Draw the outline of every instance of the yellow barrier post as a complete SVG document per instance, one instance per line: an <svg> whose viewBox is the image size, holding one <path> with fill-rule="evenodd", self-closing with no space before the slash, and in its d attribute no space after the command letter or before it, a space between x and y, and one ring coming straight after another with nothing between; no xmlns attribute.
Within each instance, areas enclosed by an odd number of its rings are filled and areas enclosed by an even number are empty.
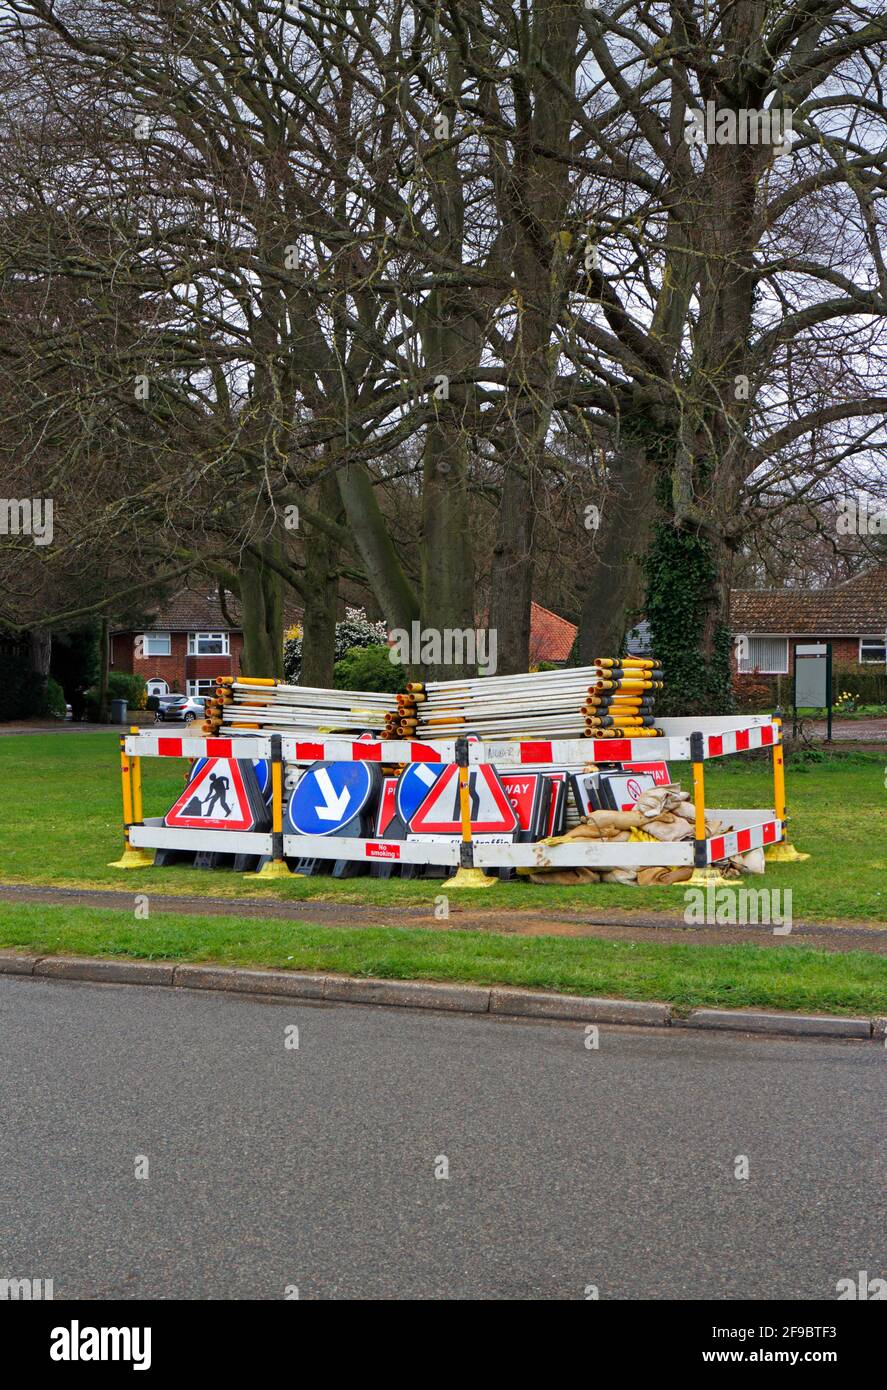
<svg viewBox="0 0 887 1390"><path fill-rule="evenodd" d="M701 732L693 732L690 736L692 767L694 812L694 866L692 876L678 885L730 885L733 881L725 877L719 867L708 864L708 851L705 818L704 738Z"/></svg>
<svg viewBox="0 0 887 1390"><path fill-rule="evenodd" d="M784 750L782 742L782 720L774 718L773 722L777 731L776 742L772 745L774 790L774 806L776 818L782 822L784 838L780 843L765 848L765 862L799 862L810 858L810 854L800 852L788 841L784 760Z"/></svg>
<svg viewBox="0 0 887 1390"><path fill-rule="evenodd" d="M253 876L264 878L287 878L291 876L291 871L285 861L283 851L283 770L281 734L272 734L270 739L271 745L272 819L272 855Z"/></svg>
<svg viewBox="0 0 887 1390"><path fill-rule="evenodd" d="M491 887L496 880L474 866L471 826L470 780L468 760L468 742L466 738L457 738L456 743L456 760L459 771L459 791L462 838L460 864L454 876L447 880L447 888L476 889Z"/></svg>
<svg viewBox="0 0 887 1390"><path fill-rule="evenodd" d="M144 849L132 847L130 843L130 827L134 824L142 824L142 805L140 760L137 756L130 758L125 749L125 735L119 737L123 815L123 826L124 848L120 860L110 862L108 866L124 869L133 869L153 866L153 855ZM133 727L130 732L138 733L137 727Z"/></svg>

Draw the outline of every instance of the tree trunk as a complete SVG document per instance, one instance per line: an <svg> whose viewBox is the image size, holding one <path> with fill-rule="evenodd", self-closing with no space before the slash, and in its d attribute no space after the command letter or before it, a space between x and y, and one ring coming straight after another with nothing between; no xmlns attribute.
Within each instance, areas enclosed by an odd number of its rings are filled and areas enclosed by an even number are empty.
<svg viewBox="0 0 887 1390"><path fill-rule="evenodd" d="M421 319L426 371L438 381L446 380L446 398L435 402L438 417L427 428L424 448L421 523L422 584L421 625L441 633L446 629L473 631L476 625L474 564L468 486L468 446L463 422L467 397L463 386L450 385L450 378L476 363L482 348L471 305L461 294L431 294ZM476 663L464 662L422 668L425 678L447 680L476 674Z"/></svg>
<svg viewBox="0 0 887 1390"><path fill-rule="evenodd" d="M471 539L467 482L467 450L455 427L449 423L430 425L425 442L422 508L422 625L442 632L446 629L474 630L476 624L473 553ZM453 679L476 674L476 665L466 663L424 668L426 679Z"/></svg>
<svg viewBox="0 0 887 1390"><path fill-rule="evenodd" d="M496 635L498 659L497 674L504 675L526 672L529 666L529 640L534 568L533 563L534 503L525 477L510 464L506 468L501 491L496 540L493 551L491 574L490 626Z"/></svg>
<svg viewBox="0 0 887 1390"><path fill-rule="evenodd" d="M647 586L646 613L651 625L654 654L664 666L664 690L657 695L656 706L661 713L676 715L715 715L731 712L734 707L730 661L729 592L732 561L726 546L711 534L704 533L697 527L678 525L672 517L657 521L646 563Z"/></svg>
<svg viewBox="0 0 887 1390"><path fill-rule="evenodd" d="M402 568L377 500L368 472L360 463L345 464L336 475L349 526L374 594L390 626L402 628L409 632L412 621L420 616L417 598Z"/></svg>
<svg viewBox="0 0 887 1390"><path fill-rule="evenodd" d="M48 677L50 670L52 643L51 634L47 628L39 628L31 631L30 636L30 662L32 669L39 673L44 678Z"/></svg>
<svg viewBox="0 0 887 1390"><path fill-rule="evenodd" d="M277 572L264 563L259 553L252 550L244 552L239 573L241 608L244 642L241 658L241 673L248 676L280 679L283 675L283 651L282 580Z"/></svg>
<svg viewBox="0 0 887 1390"><path fill-rule="evenodd" d="M538 0L524 11L526 16L521 43L522 80L515 88L513 159L505 189L503 214L509 219L514 240L511 262L516 321L509 363L510 408L513 422L513 458L507 460L491 572L491 624L497 631L500 674L520 673L528 669L538 480L542 473L553 402L558 359L551 342L575 271L565 262L570 239L564 224L572 192L568 168L571 134L575 118L573 100L580 7L563 5L562 0Z"/></svg>
<svg viewBox="0 0 887 1390"><path fill-rule="evenodd" d="M333 676L338 595L338 562L339 546L329 534L318 529L312 532L310 545L306 549L308 565L303 580L304 606L301 672L300 683L306 686L332 688ZM336 477L324 478L319 487L318 505L320 509L334 521L339 521L341 508Z"/></svg>
<svg viewBox="0 0 887 1390"><path fill-rule="evenodd" d="M623 655L625 637L631 626L643 616L644 560L649 540L653 510L653 480L645 451L639 443L627 439L608 477L608 489L600 510L600 525L596 533L593 557L582 583L583 596L579 635L579 662L583 665L591 664L597 657Z"/></svg>

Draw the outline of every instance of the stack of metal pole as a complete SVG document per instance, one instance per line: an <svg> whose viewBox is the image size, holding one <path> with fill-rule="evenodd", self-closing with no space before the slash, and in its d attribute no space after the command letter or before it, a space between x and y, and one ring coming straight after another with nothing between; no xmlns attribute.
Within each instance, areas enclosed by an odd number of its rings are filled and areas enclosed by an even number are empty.
<svg viewBox="0 0 887 1390"><path fill-rule="evenodd" d="M582 711L585 718L585 731L588 736L598 738L648 738L661 736L662 732L656 725L654 714L655 691L663 689L663 672L655 659L625 657L597 659L593 668L595 675L590 684Z"/></svg>
<svg viewBox="0 0 887 1390"><path fill-rule="evenodd" d="M562 738L581 737L584 731L582 709L592 668L572 668L561 670L520 675L410 684L407 689L416 697L425 696L418 707L417 735L422 739L449 738L472 733L484 738Z"/></svg>
<svg viewBox="0 0 887 1390"><path fill-rule="evenodd" d="M408 685L408 691L419 701L416 734L420 739L449 738L472 732L483 738L520 739L589 737L612 738L662 736L652 715L655 691L662 688L662 670L653 659L627 658L600 658L591 666L503 677L491 677Z"/></svg>
<svg viewBox="0 0 887 1390"><path fill-rule="evenodd" d="M414 737L417 720L415 694L334 690L291 685L271 679L226 676L218 678L215 698L207 702L204 732L208 734L243 735L262 733L279 733L310 737L322 734L358 735L369 731L384 739L408 739Z"/></svg>

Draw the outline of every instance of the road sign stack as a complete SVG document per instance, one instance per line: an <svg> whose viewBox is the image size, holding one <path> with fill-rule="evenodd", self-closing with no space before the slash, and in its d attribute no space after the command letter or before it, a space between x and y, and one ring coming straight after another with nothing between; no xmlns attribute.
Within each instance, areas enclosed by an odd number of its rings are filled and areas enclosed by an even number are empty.
<svg viewBox="0 0 887 1390"><path fill-rule="evenodd" d="M785 844L785 792L780 723L766 716L666 719L663 735L646 749L634 748L637 728L649 729L652 715L642 708L660 681L656 665L601 662L589 696L610 699L609 715L588 715L588 719L617 719L621 737L515 740L501 734L488 743L469 733L430 745L417 739L379 741L371 735L300 738L284 733L200 737L145 730L120 739L125 850L115 867L132 868L151 862L143 850L155 848L159 865L190 858L197 868L229 867L270 877L332 869L337 878L363 872L444 877L453 869L476 875L581 866L604 872L661 868L705 871L735 857ZM755 748L773 749L774 810L711 812L705 801L704 761ZM192 759L187 785L165 816L142 818L141 756ZM674 798L668 759L693 762L693 806L676 836L667 818L652 842L647 822L672 813L654 789ZM628 839L598 844L593 817L621 815L641 805ZM574 810L585 822L583 836L559 843ZM467 886L457 873L453 887Z"/></svg>
<svg viewBox="0 0 887 1390"><path fill-rule="evenodd" d="M208 702L203 733L232 735L277 733L311 737L324 733L343 733L351 736L371 731L386 740L415 737L417 700L413 692L400 694L322 689L287 684L270 679L224 676L218 678L215 699Z"/></svg>

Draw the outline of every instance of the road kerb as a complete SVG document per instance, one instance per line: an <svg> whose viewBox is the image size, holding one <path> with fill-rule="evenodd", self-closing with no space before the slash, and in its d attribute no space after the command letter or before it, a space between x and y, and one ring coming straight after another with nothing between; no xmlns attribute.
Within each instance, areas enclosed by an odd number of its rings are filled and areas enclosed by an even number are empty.
<svg viewBox="0 0 887 1390"><path fill-rule="evenodd" d="M39 957L0 952L0 974L32 975Z"/></svg>
<svg viewBox="0 0 887 1390"><path fill-rule="evenodd" d="M157 986L172 985L175 966L169 963L147 962L105 958L67 957L48 956L35 959L33 976L85 980L94 982L136 984Z"/></svg>
<svg viewBox="0 0 887 1390"><path fill-rule="evenodd" d="M30 955L0 950L0 974L118 984L135 984L420 1009L568 1022L735 1031L778 1036L812 1036L887 1042L887 1019L697 1008L682 1018L665 1003L567 995L506 987L414 981L404 981L218 966L137 961L121 959Z"/></svg>
<svg viewBox="0 0 887 1390"><path fill-rule="evenodd" d="M326 977L293 971L266 971L249 969L203 966L186 964L175 967L174 986L182 988L223 991L316 999L323 998Z"/></svg>
<svg viewBox="0 0 887 1390"><path fill-rule="evenodd" d="M323 997L331 1001L446 1010L455 1012L484 1013L489 1012L490 988L477 986L328 976Z"/></svg>
<svg viewBox="0 0 887 1390"><path fill-rule="evenodd" d="M865 1018L851 1018L835 1016L815 1016L730 1010L696 1009L682 1023L687 1027L801 1036L820 1036L870 1039L872 1035L872 1020Z"/></svg>
<svg viewBox="0 0 887 1390"><path fill-rule="evenodd" d="M528 1017L647 1026L668 1027L671 1021L672 1011L669 1005L660 1003L562 995L493 987L491 991L490 1013Z"/></svg>

